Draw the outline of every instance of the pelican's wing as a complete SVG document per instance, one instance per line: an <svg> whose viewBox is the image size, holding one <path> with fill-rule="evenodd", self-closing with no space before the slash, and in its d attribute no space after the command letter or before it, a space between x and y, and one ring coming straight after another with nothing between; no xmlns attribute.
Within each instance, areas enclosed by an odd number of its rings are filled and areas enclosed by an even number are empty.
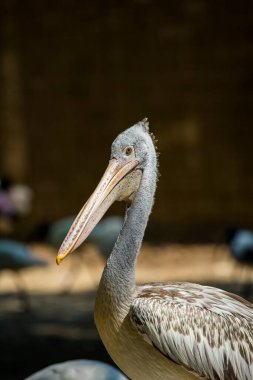
<svg viewBox="0 0 253 380"><path fill-rule="evenodd" d="M162 353L170 359L205 378L217 380L249 380L253 379L253 305L237 296L215 288L187 283L174 283L170 284L152 284L139 287L135 298L130 309L130 319L144 339L155 347Z"/></svg>

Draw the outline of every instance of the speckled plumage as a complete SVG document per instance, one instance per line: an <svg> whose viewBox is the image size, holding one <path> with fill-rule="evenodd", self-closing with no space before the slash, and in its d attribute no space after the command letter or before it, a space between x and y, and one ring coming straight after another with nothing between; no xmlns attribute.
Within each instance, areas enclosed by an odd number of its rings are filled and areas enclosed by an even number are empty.
<svg viewBox="0 0 253 380"><path fill-rule="evenodd" d="M252 379L253 373L253 305L239 297L216 288L187 283L180 283L162 284L157 283L139 287L138 292L130 307L130 318L132 322L146 341L153 345L162 352L165 356L208 379Z"/></svg>
<svg viewBox="0 0 253 380"><path fill-rule="evenodd" d="M132 171L123 178L119 179L120 187L115 186L109 195L105 195L108 204L115 200L126 200L128 204L122 229L105 267L100 283L95 304L95 322L101 338L107 350L115 362L131 380L180 380L205 378L211 380L249 380L253 378L253 305L237 296L218 289L189 283L152 284L140 286L135 286L135 266L148 219L153 203L157 180L157 154L152 137L149 133L147 120L143 120L119 135L112 144L111 159L112 164L119 163L120 171L132 162ZM99 206L92 200L80 213L74 228L84 230L93 219L93 212L97 216ZM65 250L60 251L60 257L64 257L84 239L79 238L72 243L71 232L64 243ZM108 186L105 181L94 194L100 196L104 186ZM80 223L80 214L84 221L83 227ZM105 208L102 200L101 205ZM137 186L135 181L139 181Z"/></svg>

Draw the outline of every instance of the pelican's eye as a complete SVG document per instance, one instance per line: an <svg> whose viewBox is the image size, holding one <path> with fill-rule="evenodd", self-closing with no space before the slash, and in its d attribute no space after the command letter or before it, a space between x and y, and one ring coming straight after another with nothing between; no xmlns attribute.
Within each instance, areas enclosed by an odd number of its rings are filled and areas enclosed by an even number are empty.
<svg viewBox="0 0 253 380"><path fill-rule="evenodd" d="M133 153L133 147L131 146L129 146L125 148L125 153L128 157L129 156Z"/></svg>

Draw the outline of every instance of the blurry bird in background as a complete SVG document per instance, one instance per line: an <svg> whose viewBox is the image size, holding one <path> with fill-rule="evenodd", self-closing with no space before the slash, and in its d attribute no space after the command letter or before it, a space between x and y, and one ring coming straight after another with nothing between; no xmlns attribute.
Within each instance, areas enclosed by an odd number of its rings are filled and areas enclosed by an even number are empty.
<svg viewBox="0 0 253 380"><path fill-rule="evenodd" d="M18 217L23 217L27 215L31 212L32 208L33 193L32 189L28 186L24 184L20 183L19 183L12 185L9 191L9 196L12 203L14 205L15 211Z"/></svg>
<svg viewBox="0 0 253 380"><path fill-rule="evenodd" d="M252 290L252 273L251 275L253 264L253 231L246 229L242 229L234 227L231 227L226 230L225 235L225 239L228 246L231 257L235 260L236 268L234 269L238 272L238 263L241 269L239 279L242 284L244 293L247 298L251 296ZM238 279L238 273L237 276L232 276Z"/></svg>
<svg viewBox="0 0 253 380"><path fill-rule="evenodd" d="M111 365L99 361L89 360L73 360L65 362L51 365L45 368L26 378L25 380L128 380L124 375Z"/></svg>
<svg viewBox="0 0 253 380"><path fill-rule="evenodd" d="M234 259L240 262L245 262L249 264L253 264L253 232L249 230L232 227L227 230L225 234L227 244L228 244L231 255Z"/></svg>
<svg viewBox="0 0 253 380"><path fill-rule="evenodd" d="M94 229L89 237L86 241L89 243L94 244L103 257L107 259L112 249L122 226L123 218L116 216L110 216L104 218ZM74 221L75 217L70 215L69 217L63 218L57 221L50 223L46 222L39 225L36 230L32 236L32 240L36 240L43 241L57 249L58 249L71 226Z"/></svg>
<svg viewBox="0 0 253 380"><path fill-rule="evenodd" d="M21 270L38 266L47 266L48 262L34 256L32 251L23 244L15 241L4 239L0 239L0 271L6 270L10 270L15 274L17 279L16 284L18 295L21 302L21 305L24 310L30 309L30 303L27 291L22 283L22 278L18 275Z"/></svg>
<svg viewBox="0 0 253 380"><path fill-rule="evenodd" d="M94 229L86 241L88 244L92 244L98 251L103 259L103 260L107 260L118 236L123 223L123 218L118 216L109 216L102 219ZM42 223L36 227L29 237L29 241L40 241L50 245L58 250L61 244L74 221L75 217L73 216L69 216L51 223L47 222ZM83 259L84 265L86 267L88 261L84 262L86 249L82 246L79 250L79 259L73 260L71 262L71 269L67 275L69 279L64 278L63 280L65 285L63 293L68 293L73 287L78 277L82 270L80 267L80 258ZM87 276L91 276L89 271L87 269ZM93 281L92 277L90 281Z"/></svg>
<svg viewBox="0 0 253 380"><path fill-rule="evenodd" d="M18 226L20 227L18 223L19 221L23 221L26 216L30 213L32 208L33 192L31 188L25 184L15 183L9 176L1 175L0 178L0 236L5 237L12 237L16 235Z"/></svg>

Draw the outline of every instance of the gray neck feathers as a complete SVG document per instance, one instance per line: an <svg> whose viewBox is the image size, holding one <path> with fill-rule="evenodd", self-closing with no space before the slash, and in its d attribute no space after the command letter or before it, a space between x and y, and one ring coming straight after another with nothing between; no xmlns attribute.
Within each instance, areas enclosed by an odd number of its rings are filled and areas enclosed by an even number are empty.
<svg viewBox="0 0 253 380"><path fill-rule="evenodd" d="M130 298L135 285L135 266L137 257L139 253L144 234L150 213L152 209L157 179L157 159L155 150L152 143L152 148L147 158L146 164L144 168L140 186L132 204L126 211L124 223L115 245L104 270L101 282L106 291L112 295L112 293L123 301Z"/></svg>

